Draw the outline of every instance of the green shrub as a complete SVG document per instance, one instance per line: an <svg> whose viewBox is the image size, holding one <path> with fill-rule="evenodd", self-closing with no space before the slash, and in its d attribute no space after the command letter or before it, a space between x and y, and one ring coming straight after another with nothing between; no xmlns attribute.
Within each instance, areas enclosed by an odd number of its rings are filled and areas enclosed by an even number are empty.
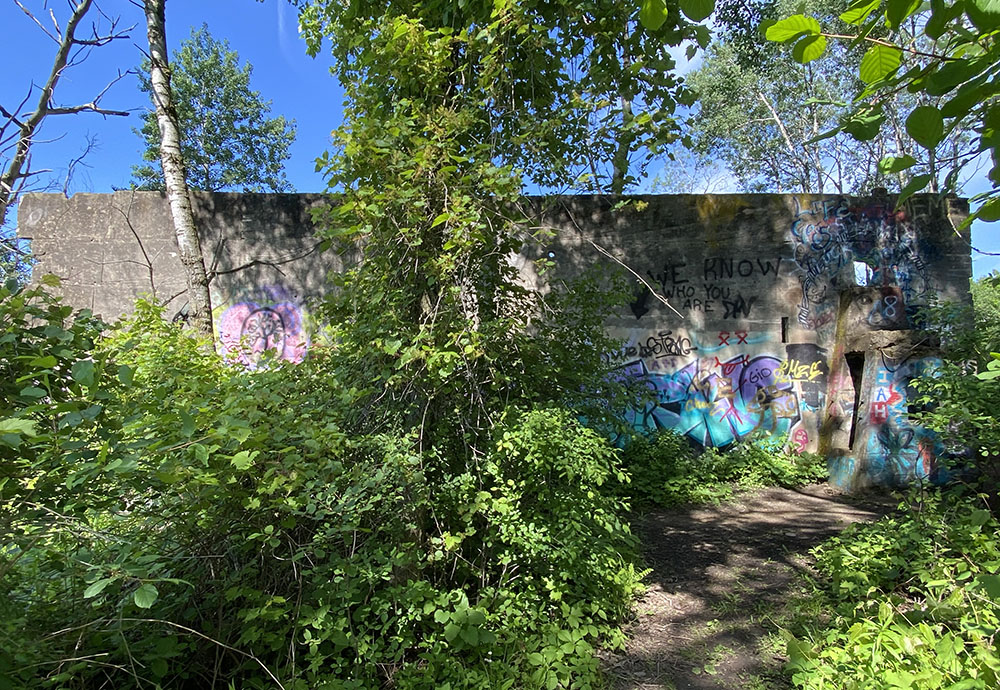
<svg viewBox="0 0 1000 690"><path fill-rule="evenodd" d="M996 412L1000 403L1000 345L1000 323L998 319L1000 300L1000 277L993 273L972 283L973 308L953 303L936 304L920 312L928 329L940 335L943 351L942 363L927 375L916 379L910 384L920 393L913 402L916 408L912 413L915 422L938 433L944 453L939 452L938 463L949 474L977 482L980 489L989 495L990 508L1000 512L1000 426L996 422Z"/></svg>
<svg viewBox="0 0 1000 690"><path fill-rule="evenodd" d="M924 495L908 512L865 525L852 527L814 550L818 575L809 600L797 603L803 622L789 636L789 670L796 685L802 688L996 688L1000 682L1000 659L995 638L1000 625L1000 525L983 505L959 494L936 492Z"/></svg>
<svg viewBox="0 0 1000 690"><path fill-rule="evenodd" d="M226 366L203 342L190 338L151 305L140 304L136 316L94 347L99 325L84 315L69 323L69 311L38 292L0 300L0 323L16 324L3 335L22 386L39 384L46 396L21 398L0 417L11 428L29 419L34 425L3 435L4 545L0 561L0 686L69 688L196 687L287 688L590 688L600 683L595 649L622 645L620 625L641 587L633 562L635 542L619 516L625 508L599 488L622 479L615 449L564 410L508 408L492 429L490 445L468 465L425 443L419 429L388 425L374 433L349 432L345 419L357 420L357 392L340 383L335 352L318 350L297 367L274 360L253 373ZM79 410L79 424L62 423Z"/></svg>
<svg viewBox="0 0 1000 690"><path fill-rule="evenodd" d="M780 445L758 441L747 441L722 449L710 448L697 452L684 437L668 430L660 432L651 437L637 435L630 440L623 452L623 467L631 481L611 487L617 494L626 498L635 509L647 509L657 506L665 507L690 503L716 503L731 497L735 488L754 488L768 486L795 487L826 480L826 463L816 454L797 455L782 449Z"/></svg>

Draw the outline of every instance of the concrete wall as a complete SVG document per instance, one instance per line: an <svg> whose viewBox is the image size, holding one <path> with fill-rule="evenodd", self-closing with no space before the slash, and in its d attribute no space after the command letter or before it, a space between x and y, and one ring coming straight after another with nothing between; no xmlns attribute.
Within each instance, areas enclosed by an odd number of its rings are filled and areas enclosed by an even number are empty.
<svg viewBox="0 0 1000 690"><path fill-rule="evenodd" d="M919 197L896 211L890 198L855 199L827 196L734 195L634 197L626 209L614 210L615 200L599 197L564 197L532 200L540 223L558 230L551 244L527 248L520 261L527 281L543 284L533 272L533 259L554 258L557 275L573 276L588 268L623 270L610 254L637 274L631 299L607 325L624 346L615 356L623 372L645 379L659 402L627 414L638 429L674 428L702 446L721 446L752 436L768 436L799 451L821 452L831 458L831 478L846 488L903 482L931 474L940 445L928 431L911 426L906 417L909 379L934 364L937 355L926 335L913 327L916 310L933 298L967 301L971 262L968 240L953 230L968 211L963 201ZM242 336L254 344L252 349L276 348L288 359L300 359L309 345L308 300L322 294L325 272L341 268L338 258L316 251L308 210L322 201L315 196L206 194L194 199L207 261L217 273L211 284L223 346L233 349ZM167 299L184 290L165 199L157 193L118 192L112 195L28 195L20 206L21 235L32 238L40 272L63 275L65 292L74 303L113 319L127 311L135 295L155 289L157 298ZM867 285L858 285L856 272L868 272ZM183 312L183 296L171 303Z"/></svg>

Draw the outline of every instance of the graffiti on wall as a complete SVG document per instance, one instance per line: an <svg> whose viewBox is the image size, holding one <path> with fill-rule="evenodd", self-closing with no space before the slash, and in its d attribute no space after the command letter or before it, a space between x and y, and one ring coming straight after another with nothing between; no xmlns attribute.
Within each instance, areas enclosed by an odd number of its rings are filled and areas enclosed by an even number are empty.
<svg viewBox="0 0 1000 690"><path fill-rule="evenodd" d="M865 418L858 420L863 426L861 451L867 459L869 476L878 484L897 485L920 479L929 479L934 469L934 458L944 450L934 433L910 423L907 413L908 401L914 400L915 394L909 384L912 379L924 375L940 366L940 359L928 357L896 363L888 359L880 359L874 365L874 384L870 391Z"/></svg>
<svg viewBox="0 0 1000 690"><path fill-rule="evenodd" d="M863 263L872 269L870 285L883 288L882 294L868 313L870 325L875 328L904 327L917 307L927 302L929 279L916 231L916 223L902 210L896 210L890 205L876 204L858 207L851 206L846 199L825 199L815 201L807 208L799 208L791 229L795 264L800 273L802 296L798 309L798 321L804 327L817 331L835 322L840 291L855 284L854 263Z"/></svg>
<svg viewBox="0 0 1000 690"><path fill-rule="evenodd" d="M279 359L298 362L304 358L310 345L305 311L292 294L282 286L258 286L241 295L224 308L219 309L216 324L222 352L225 356L251 367L256 366L265 353L269 352Z"/></svg>
<svg viewBox="0 0 1000 690"><path fill-rule="evenodd" d="M787 443L799 452L806 450L811 440L804 421L808 416L810 423L823 405L827 374L823 350L814 345L788 345L783 356L762 353L730 352L699 356L697 351L669 371L656 370L656 359L639 358L624 364L618 371L641 378L649 389L651 401L642 410L629 410L625 416L631 427L644 432L672 429L704 447L723 447L752 435L766 436ZM725 344L750 341L752 337L746 330L733 333L724 331L719 334L720 341ZM697 340L697 333L686 341Z"/></svg>
<svg viewBox="0 0 1000 690"><path fill-rule="evenodd" d="M742 281L768 279L778 279L782 258L766 259L716 256L706 258L697 266L682 262L666 262L658 271L648 271L647 276L663 298L682 311L702 313L724 319L744 319L750 317L758 297L741 293L739 286ZM651 309L651 293L645 285L637 284L629 304L630 309L638 321Z"/></svg>

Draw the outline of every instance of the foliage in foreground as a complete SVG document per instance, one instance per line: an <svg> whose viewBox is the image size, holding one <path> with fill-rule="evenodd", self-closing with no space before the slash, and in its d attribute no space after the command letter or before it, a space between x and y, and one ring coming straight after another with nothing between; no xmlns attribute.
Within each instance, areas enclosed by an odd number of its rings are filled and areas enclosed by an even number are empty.
<svg viewBox="0 0 1000 690"><path fill-rule="evenodd" d="M820 456L812 454L797 455L774 444L761 441L749 441L722 449L711 448L697 453L684 437L670 431L663 431L652 437L638 436L631 440L623 454L623 467L630 480L627 484L614 484L614 490L627 498L632 506L638 508L667 507L684 504L715 503L730 498L735 490L772 486L791 488L823 481L827 478L826 464Z"/></svg>
<svg viewBox="0 0 1000 690"><path fill-rule="evenodd" d="M1000 524L983 505L959 493L935 491L921 495L914 493L906 511L868 525L854 526L814 550L818 575L809 598L796 604L801 624L789 636L789 670L797 687L812 689L898 688L967 690L993 688L1000 684L1000 656L995 639L1000 625Z"/></svg>
<svg viewBox="0 0 1000 690"><path fill-rule="evenodd" d="M0 530L0 686L69 688L104 687L414 688L591 687L599 681L594 648L623 642L618 626L640 585L630 560L634 541L618 516L624 507L597 489L620 471L608 442L555 408L505 409L474 472L422 443L418 433L392 425L366 433L348 433L342 423L357 393L339 384L333 364L336 352L319 353L294 368L277 362L254 373L231 368L148 306L102 342L99 323L34 290L0 294L4 394L0 417Z"/></svg>
<svg viewBox="0 0 1000 690"><path fill-rule="evenodd" d="M938 433L950 455L956 458L961 470L970 470L980 483L980 489L990 496L990 503L995 513L1000 509L1000 426L996 422L996 414L1000 399L1000 354L996 354L1000 349L1000 282L994 274L972 282L972 309L963 304L945 303L925 309L922 314L928 330L938 333L943 345L943 362L932 374L915 380L913 386L921 396L915 401L921 407L913 416L917 423Z"/></svg>

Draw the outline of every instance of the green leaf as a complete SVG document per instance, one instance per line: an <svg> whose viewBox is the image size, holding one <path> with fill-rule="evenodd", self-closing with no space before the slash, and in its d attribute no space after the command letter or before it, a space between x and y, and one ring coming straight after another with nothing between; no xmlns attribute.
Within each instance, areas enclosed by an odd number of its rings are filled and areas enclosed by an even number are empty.
<svg viewBox="0 0 1000 690"><path fill-rule="evenodd" d="M36 427L36 423L31 420L16 418L7 418L5 419L0 419L0 434L12 433L13 434L22 434L26 436L33 437L37 435Z"/></svg>
<svg viewBox="0 0 1000 690"><path fill-rule="evenodd" d="M899 48L874 44L867 50L860 64L859 75L862 81L869 84L879 81L898 70L901 63L902 53Z"/></svg>
<svg viewBox="0 0 1000 690"><path fill-rule="evenodd" d="M970 515L970 521L975 527L980 527L990 520L990 512L982 509L977 509Z"/></svg>
<svg viewBox="0 0 1000 690"><path fill-rule="evenodd" d="M986 222L994 222L1000 220L1000 197L993 197L982 204L976 213L976 219Z"/></svg>
<svg viewBox="0 0 1000 690"><path fill-rule="evenodd" d="M981 32L985 33L993 31L1000 27L1000 0L965 0L965 10L967 15L972 22Z"/></svg>
<svg viewBox="0 0 1000 690"><path fill-rule="evenodd" d="M29 386L22 389L18 394L22 397L38 399L47 395L47 391L37 386Z"/></svg>
<svg viewBox="0 0 1000 690"><path fill-rule="evenodd" d="M83 596L86 599L92 598L98 595L111 583L116 580L113 578L102 578L93 583L84 591Z"/></svg>
<svg viewBox="0 0 1000 690"><path fill-rule="evenodd" d="M1000 600L1000 575L988 575L984 574L977 577L976 583L978 587L984 590L991 598Z"/></svg>
<svg viewBox="0 0 1000 690"><path fill-rule="evenodd" d="M194 416L187 411L181 410L180 415L182 423L181 426L181 435L186 438L190 438L193 434L196 428L196 421Z"/></svg>
<svg viewBox="0 0 1000 690"><path fill-rule="evenodd" d="M793 48L792 54L794 59L802 64L807 63L820 57L826 49L827 41L825 37L820 34L815 36L808 36L797 42Z"/></svg>
<svg viewBox="0 0 1000 690"><path fill-rule="evenodd" d="M912 14L920 7L922 0L888 0L885 12L886 18L892 29L898 28L903 21Z"/></svg>
<svg viewBox="0 0 1000 690"><path fill-rule="evenodd" d="M95 374L95 367L93 362L89 360L79 360L72 365L71 370L71 375L74 380L84 386L90 387L94 384Z"/></svg>
<svg viewBox="0 0 1000 690"><path fill-rule="evenodd" d="M785 43L806 35L814 36L821 34L821 26L815 18L797 14L774 23L766 30L766 38L771 41Z"/></svg>
<svg viewBox="0 0 1000 690"><path fill-rule="evenodd" d="M206 463L209 457L209 449L202 444L198 443L194 443L191 447L192 452L197 460L202 463Z"/></svg>
<svg viewBox="0 0 1000 690"><path fill-rule="evenodd" d="M658 30L664 23L667 17L667 10L664 0L643 0L642 4L640 8L639 17L641 23L647 30L654 31Z"/></svg>
<svg viewBox="0 0 1000 690"><path fill-rule="evenodd" d="M928 105L915 108L907 118L905 126L907 132L918 144L927 149L933 149L939 144L943 136L944 128L943 118L939 109Z"/></svg>
<svg viewBox="0 0 1000 690"><path fill-rule="evenodd" d="M929 95L938 96L946 94L961 84L965 83L993 67L994 63L992 53L973 59L960 59L944 63L928 76L925 89Z"/></svg>
<svg viewBox="0 0 1000 690"><path fill-rule="evenodd" d="M161 657L156 657L150 663L150 668L154 675L159 678L162 678L167 675L169 669L167 661Z"/></svg>
<svg viewBox="0 0 1000 690"><path fill-rule="evenodd" d="M444 629L445 638L449 642L451 642L458 636L462 629L460 626L452 622L446 625Z"/></svg>
<svg viewBox="0 0 1000 690"><path fill-rule="evenodd" d="M151 607L158 597L158 591L155 586L149 583L145 583L136 590L133 595L134 603L140 608L147 609Z"/></svg>
<svg viewBox="0 0 1000 690"><path fill-rule="evenodd" d="M916 159L906 153L900 157L890 156L885 157L879 162L878 166L881 172L888 174L896 173L909 168L916 164Z"/></svg>
<svg viewBox="0 0 1000 690"><path fill-rule="evenodd" d="M473 627L467 627L462 629L461 634L462 639L470 646L476 646L479 641L479 632L477 628Z"/></svg>
<svg viewBox="0 0 1000 690"><path fill-rule="evenodd" d="M133 378L133 371L128 365L121 365L118 370L118 377L121 383L126 386L131 386Z"/></svg>
<svg viewBox="0 0 1000 690"><path fill-rule="evenodd" d="M871 109L867 109L852 114L843 124L843 130L856 140L861 141L867 141L877 137L886 116L878 110Z"/></svg>
<svg viewBox="0 0 1000 690"><path fill-rule="evenodd" d="M851 3L846 11L840 15L840 19L848 24L855 25L860 25L880 4L881 0L857 0Z"/></svg>
<svg viewBox="0 0 1000 690"><path fill-rule="evenodd" d="M709 17L715 11L715 0L680 0L679 4L682 13L689 19L694 22L700 22Z"/></svg>
<svg viewBox="0 0 1000 690"><path fill-rule="evenodd" d="M253 462L254 458L259 454L259 451L256 450L252 451L241 451L234 455L230 463L240 471L248 469Z"/></svg>
<svg viewBox="0 0 1000 690"><path fill-rule="evenodd" d="M28 364L30 367L51 368L57 365L57 359L51 355L33 358Z"/></svg>
<svg viewBox="0 0 1000 690"><path fill-rule="evenodd" d="M451 218L451 213L446 211L440 214L432 221L431 228L437 227L439 225L445 222Z"/></svg>
<svg viewBox="0 0 1000 690"><path fill-rule="evenodd" d="M928 174L923 174L914 177L901 191L896 201L897 207L914 194L924 189L932 177Z"/></svg>

